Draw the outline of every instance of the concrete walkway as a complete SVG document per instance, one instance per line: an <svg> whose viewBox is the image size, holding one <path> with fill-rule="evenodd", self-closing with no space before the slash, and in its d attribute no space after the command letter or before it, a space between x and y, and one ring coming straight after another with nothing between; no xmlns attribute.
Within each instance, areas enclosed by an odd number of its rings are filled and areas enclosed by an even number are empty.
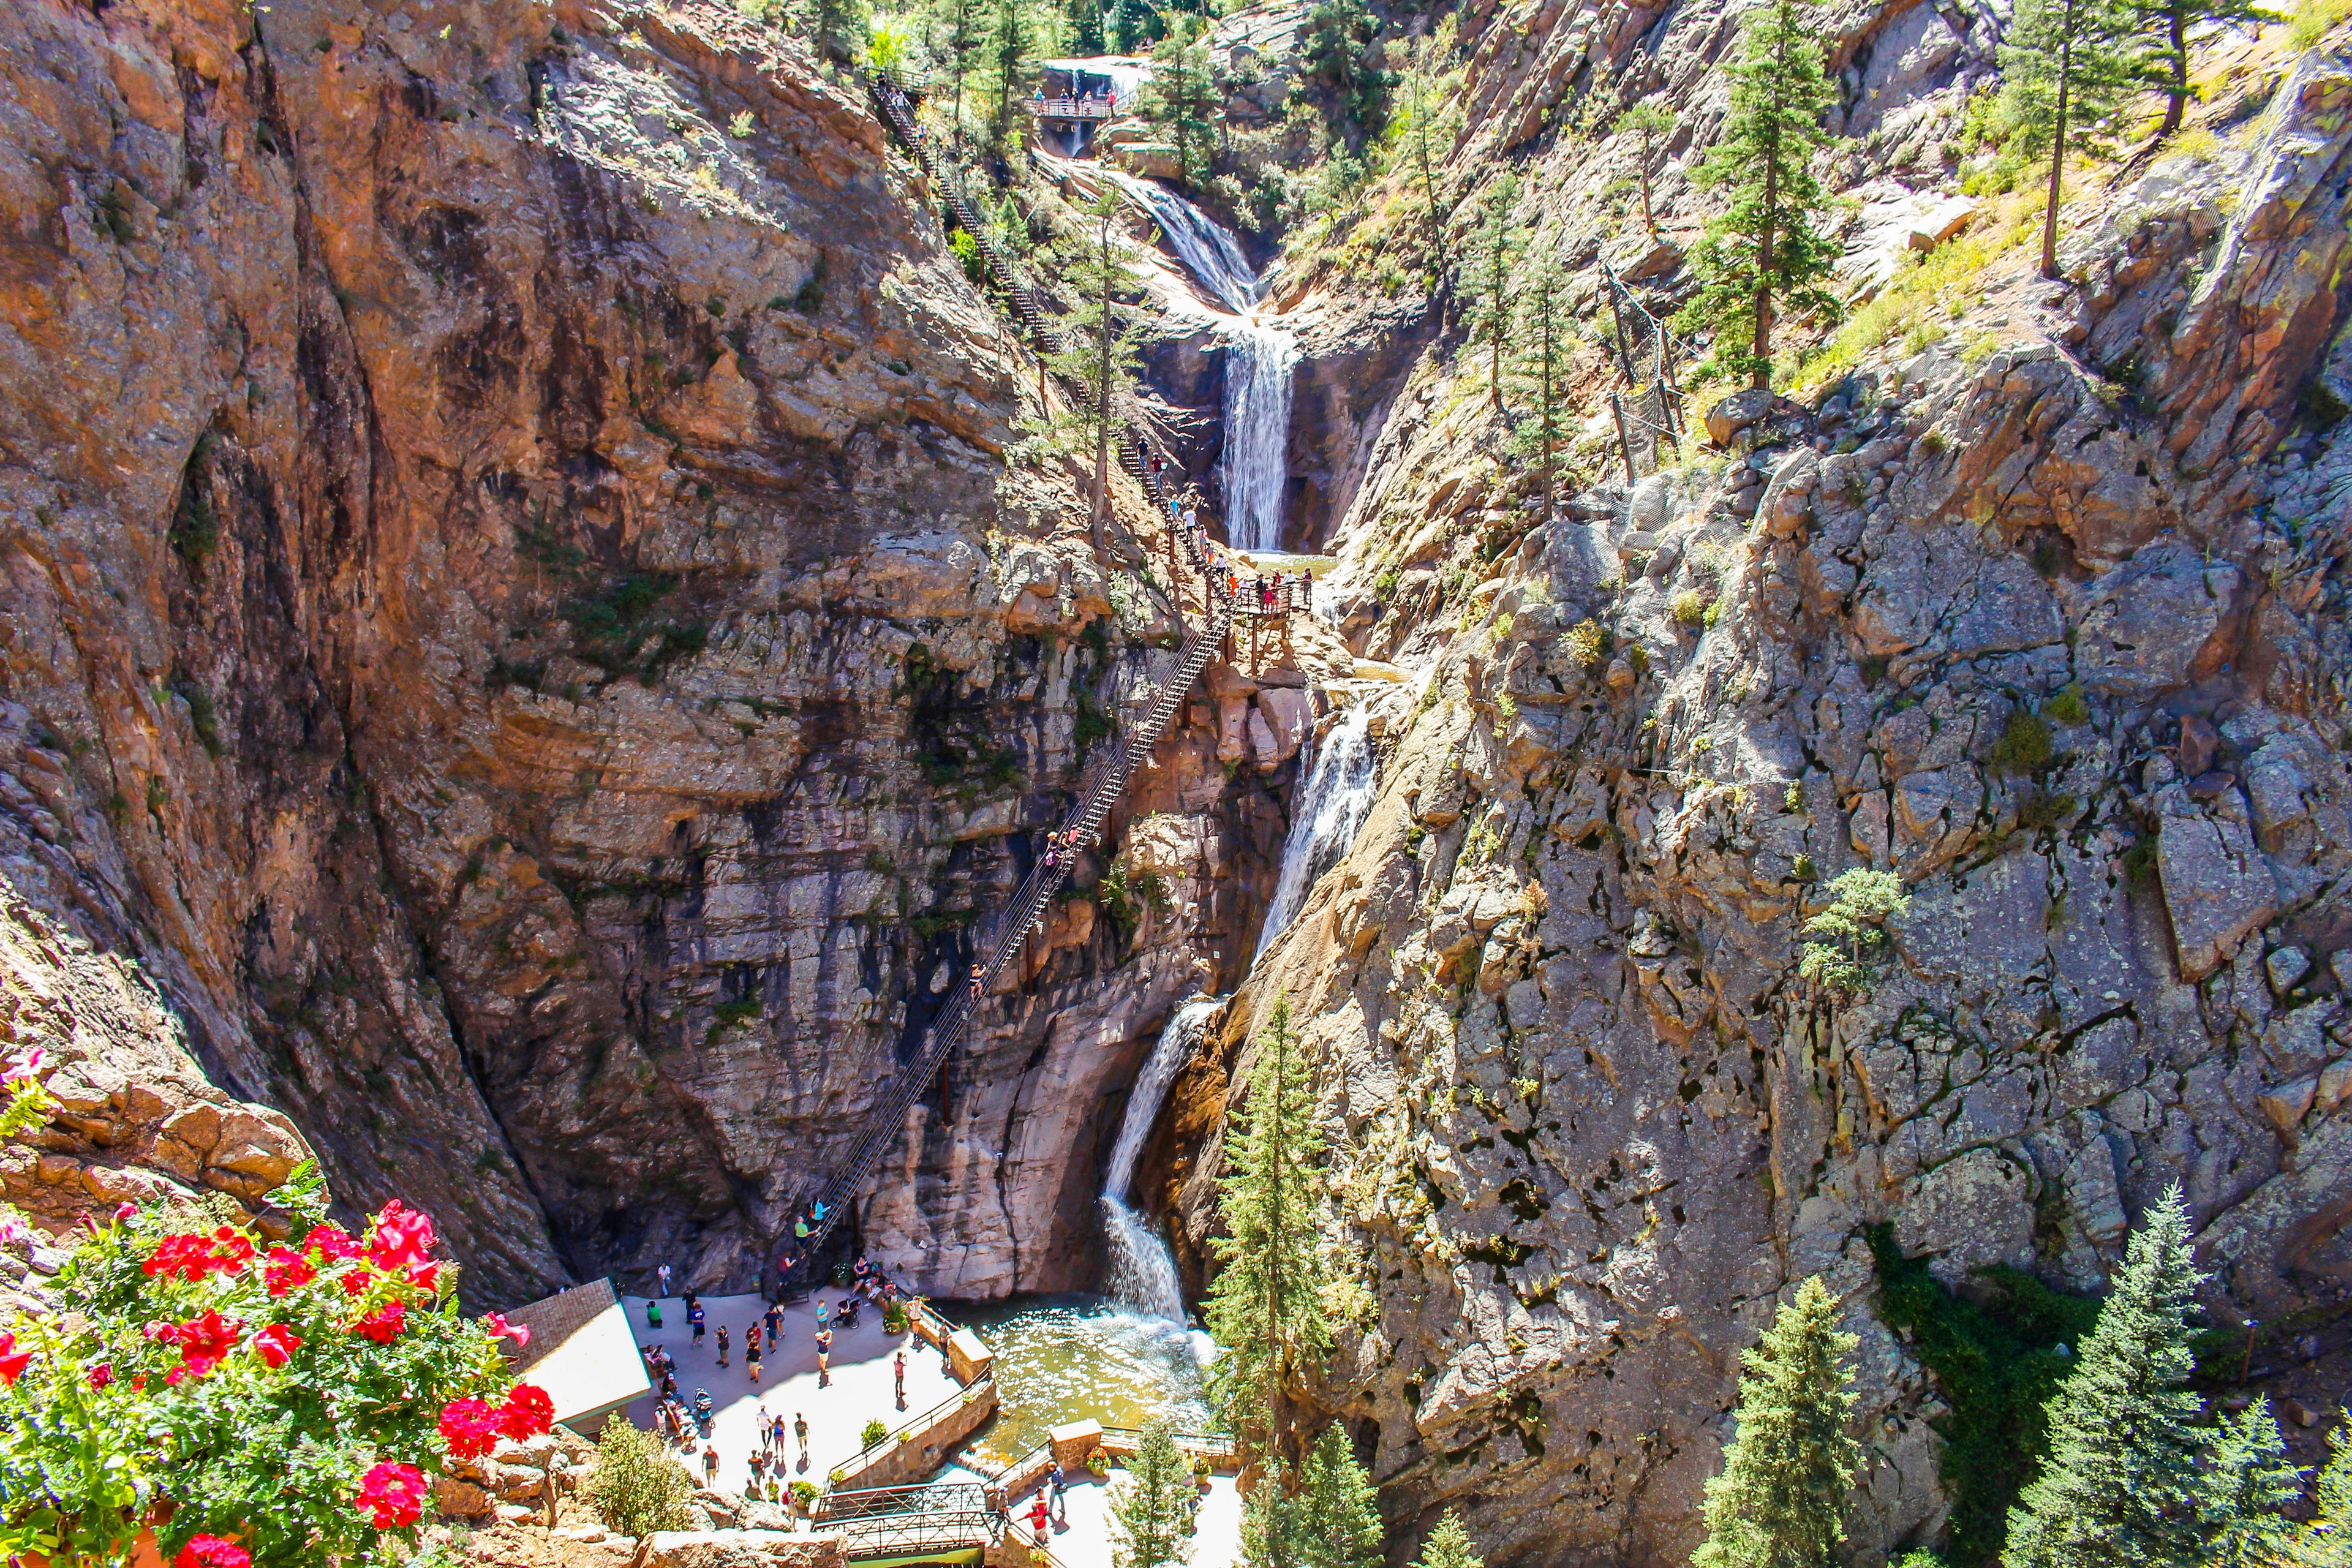
<svg viewBox="0 0 2352 1568"><path fill-rule="evenodd" d="M954 1395L961 1386L948 1373L943 1355L909 1334L885 1334L878 1306L865 1303L856 1330L835 1331L829 1387L818 1387L813 1300L784 1308L780 1339L763 1356L761 1386L752 1387L742 1353L744 1333L762 1317L767 1302L756 1294L701 1298L708 1320L704 1345L694 1347L682 1298L662 1301L663 1329L647 1327L646 1297L622 1298L637 1345L661 1344L673 1355L681 1401L690 1411L697 1388L710 1392L715 1412L711 1443L721 1460L713 1483L719 1490L742 1491L752 1474L748 1459L759 1447L760 1419L782 1415L787 1423L786 1479L824 1486L828 1472L864 1448L862 1428L873 1419L892 1426ZM892 1354L903 1347L908 1361L904 1407L893 1401ZM789 1432L795 1415L804 1415L810 1426L809 1457L803 1460ZM625 1414L640 1428L654 1428L655 1401L634 1401ZM730 1335L729 1367L717 1364L716 1331L724 1323ZM700 1447L684 1458L699 1481L709 1476ZM829 1306L848 1293L828 1289L821 1294Z"/></svg>
<svg viewBox="0 0 2352 1568"><path fill-rule="evenodd" d="M1104 1481L1083 1476L1066 1494L1066 1521L1050 1526L1049 1551L1061 1568L1112 1568L1114 1545L1110 1507L1129 1480L1127 1471L1114 1468ZM1233 1476L1217 1475L1201 1498L1195 1528L1181 1563L1188 1568L1229 1568L1241 1561L1241 1499ZM1013 1528L1024 1541L1030 1537L1029 1507L1034 1494L1018 1500L1013 1508Z"/></svg>

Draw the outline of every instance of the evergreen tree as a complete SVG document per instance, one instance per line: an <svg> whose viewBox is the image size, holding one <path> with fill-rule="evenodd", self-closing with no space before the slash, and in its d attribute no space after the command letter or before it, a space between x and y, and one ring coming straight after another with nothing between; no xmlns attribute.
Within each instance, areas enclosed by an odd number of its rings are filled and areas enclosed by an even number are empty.
<svg viewBox="0 0 2352 1568"><path fill-rule="evenodd" d="M1262 1034L1245 1101L1231 1113L1218 1191L1227 1234L1211 1240L1211 1249L1222 1266L1209 1291L1205 1315L1211 1334L1224 1349L1210 1368L1210 1394L1244 1452L1267 1455L1291 1428L1286 1390L1307 1358L1328 1352L1331 1341L1321 1294L1331 1275L1318 1246L1316 1225L1325 1141L1315 1121L1308 1069L1290 1025L1287 997L1277 998Z"/></svg>
<svg viewBox="0 0 2352 1568"><path fill-rule="evenodd" d="M1343 121L1366 133L1378 134L1386 125L1390 93L1395 85L1395 75L1373 65L1370 55L1380 25L1363 0L1315 0L1301 33L1300 44L1305 79L1328 89L1336 100Z"/></svg>
<svg viewBox="0 0 2352 1568"><path fill-rule="evenodd" d="M1487 191L1470 244L1461 291L1470 299L1469 342L1475 349L1483 349L1487 356L1490 402L1498 412L1503 406L1503 365L1512 330L1514 310L1511 282L1523 244L1513 213L1517 195L1517 178L1507 172L1497 176Z"/></svg>
<svg viewBox="0 0 2352 1568"><path fill-rule="evenodd" d="M2167 94L2167 110L2158 134L2166 137L2179 128L2189 94L2189 51L2188 35L2192 26L2206 21L2221 26L2240 26L2253 32L2278 15L2250 0L2142 0L2143 25L2159 32L2161 39L2149 53L2151 84Z"/></svg>
<svg viewBox="0 0 2352 1568"><path fill-rule="evenodd" d="M1110 23L1112 43L1118 52L1130 55L1141 52L1164 35L1165 23L1159 11L1147 0L1117 0Z"/></svg>
<svg viewBox="0 0 2352 1568"><path fill-rule="evenodd" d="M821 56L844 62L855 59L867 29L867 10L862 0L815 0L812 22L812 37Z"/></svg>
<svg viewBox="0 0 2352 1568"><path fill-rule="evenodd" d="M1510 378L1528 411L1513 433L1512 447L1523 455L1538 457L1543 484L1546 521L1552 515L1556 449L1569 438L1570 358L1575 346L1575 325L1570 307L1570 279L1555 258L1546 258L1528 270L1517 300L1517 327Z"/></svg>
<svg viewBox="0 0 2352 1568"><path fill-rule="evenodd" d="M1640 144L1637 171L1643 221L1646 231L1654 235L1658 231L1653 210L1652 189L1653 167L1656 152L1664 144L1676 122L1673 110L1657 98L1644 98L1633 105L1620 121L1621 125L1637 134Z"/></svg>
<svg viewBox="0 0 2352 1568"><path fill-rule="evenodd" d="M1684 315L1686 322L1715 331L1714 359L1724 369L1765 387L1770 378L1772 329L1781 315L1810 312L1828 320L1837 313L1837 300L1822 286L1839 247L1819 226L1829 200L1811 167L1812 153L1828 137L1819 122L1835 99L1815 32L1807 26L1793 0L1761 0L1743 24L1740 58L1727 68L1732 79L1729 109L1719 136L1694 177L1701 185L1730 187L1730 210L1709 227L1693 259L1703 287Z"/></svg>
<svg viewBox="0 0 2352 1568"><path fill-rule="evenodd" d="M998 98L994 125L995 133L1000 139L1008 133L1013 119L1013 102L1024 74L1024 66L1035 47L1035 23L1032 9L1034 0L993 0L986 47L998 74Z"/></svg>
<svg viewBox="0 0 2352 1568"><path fill-rule="evenodd" d="M1242 1559L1244 1568L1303 1568L1303 1503L1287 1492L1270 1467L1244 1498L1241 1531Z"/></svg>
<svg viewBox="0 0 2352 1568"><path fill-rule="evenodd" d="M1307 1454L1299 1488L1302 1514L1301 1561L1304 1568L1379 1568L1382 1562L1382 1529L1377 1507L1377 1492L1341 1426L1328 1426Z"/></svg>
<svg viewBox="0 0 2352 1568"><path fill-rule="evenodd" d="M1079 242L1064 253L1060 276L1077 296L1077 307L1062 319L1062 347L1045 357L1048 366L1073 384L1078 395L1059 430L1081 451L1090 447L1095 468L1090 527L1096 547L1101 549L1110 513L1108 493L1109 454L1114 429L1121 421L1139 374L1139 346L1142 337L1141 313L1120 297L1133 287L1124 238L1117 230L1124 203L1116 186L1106 181L1081 211L1085 221Z"/></svg>
<svg viewBox="0 0 2352 1568"><path fill-rule="evenodd" d="M2212 1568L2264 1568L2278 1562L2290 1532L2282 1510L2300 1497L2303 1471L2285 1461L2285 1444L2267 1400L2260 1398L2244 1411L2220 1423L2206 1479L2203 1514L2208 1544L2204 1561Z"/></svg>
<svg viewBox="0 0 2352 1568"><path fill-rule="evenodd" d="M2318 1477L2314 1498L2314 1519L2293 1529L2281 1561L2291 1568L2352 1568L2352 1414L2346 1414L2328 1437L2332 1455Z"/></svg>
<svg viewBox="0 0 2352 1568"><path fill-rule="evenodd" d="M1707 1537L1692 1558L1694 1568L1832 1568L1844 1533L1843 1521L1860 1448L1847 1428L1855 1398L1843 1357L1857 1345L1857 1337L1836 1329L1838 1303L1817 1277L1809 1279L1780 1310L1759 1345L1744 1354L1735 1437L1726 1453L1725 1469L1706 1483L1704 1510Z"/></svg>
<svg viewBox="0 0 2352 1568"><path fill-rule="evenodd" d="M1134 1459L1128 1466L1126 1484L1111 1505L1115 1568L1158 1568L1183 1563L1188 1552L1187 1538L1199 1496L1192 1467L1175 1443L1170 1424L1162 1418L1147 1423Z"/></svg>
<svg viewBox="0 0 2352 1568"><path fill-rule="evenodd" d="M1076 57L1091 58L1106 53L1105 18L1099 0L1065 0L1065 17L1069 52Z"/></svg>
<svg viewBox="0 0 2352 1568"><path fill-rule="evenodd" d="M940 32L940 49L952 86L950 132L959 147L962 142L964 90L967 77L979 68L988 39L987 18L981 0L938 0L936 21Z"/></svg>
<svg viewBox="0 0 2352 1568"><path fill-rule="evenodd" d="M1483 1562L1456 1514L1448 1511L1428 1537L1412 1568L1484 1568Z"/></svg>
<svg viewBox="0 0 2352 1568"><path fill-rule="evenodd" d="M2126 0L2017 0L2012 26L1997 50L2003 80L1996 110L2010 142L2027 156L2049 156L2041 267L2043 277L2058 278L2057 238L2064 159L2069 147L2096 147L2098 126L2142 76L2133 36L2135 18Z"/></svg>
<svg viewBox="0 0 2352 1568"><path fill-rule="evenodd" d="M1177 150L1181 182L1198 188L1207 182L1215 148L1218 107L1211 54L1202 37L1206 30L1200 18L1180 17L1172 32L1153 49L1154 71L1141 93L1141 112Z"/></svg>
<svg viewBox="0 0 2352 1568"><path fill-rule="evenodd" d="M2204 1560L2202 1466L2212 1438L2199 1424L2201 1402L2185 1385L2193 1367L2188 1323L2200 1275L2191 1252L2189 1215L2176 1184L2128 1241L2126 1258L2074 1371L2046 1405L2049 1448L2039 1473L2011 1514L2004 1568L2193 1568Z"/></svg>
<svg viewBox="0 0 2352 1568"><path fill-rule="evenodd" d="M1460 75L1444 68L1454 39L1454 21L1448 16L1433 35L1414 44L1402 80L1402 101L1390 131L1400 137L1408 165L1408 177L1422 207L1432 279L1443 276L1447 267L1444 239L1453 205L1444 198L1442 174L1463 127L1463 113L1458 100Z"/></svg>

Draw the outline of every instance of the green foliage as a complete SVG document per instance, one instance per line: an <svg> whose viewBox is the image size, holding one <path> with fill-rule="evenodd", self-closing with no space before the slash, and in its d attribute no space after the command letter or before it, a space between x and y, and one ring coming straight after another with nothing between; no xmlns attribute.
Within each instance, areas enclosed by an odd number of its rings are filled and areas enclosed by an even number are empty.
<svg viewBox="0 0 2352 1568"><path fill-rule="evenodd" d="M1692 1557L1693 1568L1824 1568L1837 1561L1849 1493L1861 1454L1847 1426L1855 1398L1843 1358L1855 1348L1858 1337L1837 1330L1838 1302L1817 1277L1808 1279L1780 1310L1759 1344L1743 1354L1736 1436L1725 1454L1725 1469L1706 1483L1704 1510L1707 1537Z"/></svg>
<svg viewBox="0 0 2352 1568"><path fill-rule="evenodd" d="M2352 0L2297 0L2290 16L2289 43L2298 53L2316 47L2320 41L2352 15Z"/></svg>
<svg viewBox="0 0 2352 1568"><path fill-rule="evenodd" d="M2301 1498L2302 1471L2286 1462L2284 1442L2267 1399L2258 1397L2247 1409L2233 1415L2223 1414L2216 1428L2201 1509L2207 1539L2205 1562L2212 1568L2265 1568L2277 1562L2292 1532L2283 1510Z"/></svg>
<svg viewBox="0 0 2352 1568"><path fill-rule="evenodd" d="M998 99L993 126L999 138L1008 134L1013 125L1013 102L1024 73L1024 63L1035 49L1037 32L1032 0L991 0L984 47L997 73Z"/></svg>
<svg viewBox="0 0 2352 1568"><path fill-rule="evenodd" d="M1512 284L1525 238L1514 215L1518 191L1517 177L1507 171L1498 174L1485 194L1455 287L1469 301L1467 342L1483 353L1487 360L1490 402L1496 410L1503 407L1503 369L1516 312Z"/></svg>
<svg viewBox="0 0 2352 1568"><path fill-rule="evenodd" d="M1696 587L1686 587L1675 595L1670 604L1671 614L1676 624L1687 629L1700 628L1708 624L1708 613L1713 602L1709 595Z"/></svg>
<svg viewBox="0 0 2352 1568"><path fill-rule="evenodd" d="M2067 726L2080 726L2089 721L2091 714L2083 686L2077 682L2067 685L2043 703L2042 712L2049 718Z"/></svg>
<svg viewBox="0 0 2352 1568"><path fill-rule="evenodd" d="M1483 1562L1456 1514L1449 1510L1428 1537L1412 1568L1484 1568Z"/></svg>
<svg viewBox="0 0 2352 1568"><path fill-rule="evenodd" d="M2012 711L2002 731L1987 752L1988 764L1999 771L2015 775L2027 775L2049 766L2053 755L2053 735L2048 721L2037 713L2021 708Z"/></svg>
<svg viewBox="0 0 2352 1568"><path fill-rule="evenodd" d="M2050 1447L2041 1471L2011 1511L2003 1562L2007 1568L2195 1568L2206 1561L2205 1488L2200 1472L2213 1443L2212 1432L2200 1425L2201 1403L2187 1385L2194 1365L2188 1321L2202 1276L2194 1263L2189 1211L2177 1184L2167 1192L2128 1242L2125 1260L2074 1371L2046 1407Z"/></svg>
<svg viewBox="0 0 2352 1568"><path fill-rule="evenodd" d="M1058 259L1060 277L1076 297L1076 306L1061 319L1062 347L1045 357L1048 367L1063 378L1073 393L1064 413L1043 426L1042 435L1066 450L1091 455L1094 467L1093 519L1097 539L1108 518L1109 449L1128 415L1140 374L1139 349L1148 332L1146 313L1130 301L1135 289L1126 238L1118 232L1124 201L1117 188L1106 181L1081 211L1083 221L1078 242L1064 247Z"/></svg>
<svg viewBox="0 0 2352 1568"><path fill-rule="evenodd" d="M1314 0L1300 37L1302 64L1301 87L1310 82L1327 90L1335 101L1342 128L1370 135L1380 134L1386 123L1396 75L1371 64L1370 52L1380 24L1364 0Z"/></svg>
<svg viewBox="0 0 2352 1568"><path fill-rule="evenodd" d="M1444 271L1444 236L1454 210L1446 193L1446 164L1460 139L1465 119L1461 101L1462 72L1447 67L1454 47L1454 19L1447 16L1432 35L1410 45L1399 98L1384 134L1405 162L1412 192L1421 208L1429 257L1428 272L1433 279Z"/></svg>
<svg viewBox="0 0 2352 1568"><path fill-rule="evenodd" d="M608 1420L599 1436L596 1460L584 1483L585 1500L607 1527L623 1535L640 1538L660 1531L689 1528L688 1501L696 1485L690 1473L664 1451L657 1440L623 1418Z"/></svg>
<svg viewBox="0 0 2352 1568"><path fill-rule="evenodd" d="M209 429L198 437L184 469L181 490L166 538L191 573L199 578L218 541L219 528L211 494L211 456L219 442L216 434Z"/></svg>
<svg viewBox="0 0 2352 1568"><path fill-rule="evenodd" d="M2322 1470L2314 1489L2314 1517L2292 1529L2282 1559L2287 1568L2352 1568L2352 1415L2339 1412L2339 1424L2329 1434L2330 1458Z"/></svg>
<svg viewBox="0 0 2352 1568"><path fill-rule="evenodd" d="M1886 942L1885 921L1908 909L1910 901L1896 873L1853 868L1840 874L1830 885L1831 906L1804 923L1803 934L1823 940L1804 943L1800 961L1800 975L1851 995L1867 993L1870 965Z"/></svg>
<svg viewBox="0 0 2352 1568"><path fill-rule="evenodd" d="M1064 0L1065 43L1070 53L1078 57L1090 58L1106 53L1105 20L1100 0Z"/></svg>
<svg viewBox="0 0 2352 1568"><path fill-rule="evenodd" d="M27 1074L12 1077L6 1081L5 1103L0 1103L0 1139L10 1138L46 1125L62 1108L37 1077Z"/></svg>
<svg viewBox="0 0 2352 1568"><path fill-rule="evenodd" d="M1570 360L1575 345L1575 328L1571 310L1571 280L1556 258L1548 257L1538 262L1524 279L1517 303L1517 329L1509 377L1510 387L1522 397L1528 411L1514 428L1511 444L1515 452L1537 458L1544 489L1546 519L1552 515L1555 453L1571 437Z"/></svg>
<svg viewBox="0 0 2352 1568"><path fill-rule="evenodd" d="M1177 28L1153 48L1154 72L1141 93L1140 111L1177 150L1181 182L1198 188L1209 180L1220 118L1220 103L1204 29L1194 25L1199 18L1179 18Z"/></svg>
<svg viewBox="0 0 2352 1568"><path fill-rule="evenodd" d="M1160 11L1147 0L1116 0L1110 18L1111 41L1118 51L1124 54L1143 53L1165 33L1166 24Z"/></svg>
<svg viewBox="0 0 2352 1568"><path fill-rule="evenodd" d="M1939 1476L1951 1502L1944 1558L1955 1568L1989 1568L2000 1555L2009 1509L2048 1447L2042 1407L2075 1363L2056 1347L2080 1345L2097 1320L2098 1300L2059 1294L2021 1271L1999 1267L1979 1271L1969 1297L1956 1296L1933 1279L1925 1258L1905 1258L1895 1245L1892 1225L1879 1225L1868 1233L1878 1278L1878 1312L1931 1373L1950 1411L1936 1424L1944 1444L1937 1456Z"/></svg>
<svg viewBox="0 0 2352 1568"><path fill-rule="evenodd" d="M864 1426L860 1433L861 1448L870 1449L881 1445L889 1436L888 1426L879 1419L869 1419Z"/></svg>
<svg viewBox="0 0 2352 1568"><path fill-rule="evenodd" d="M1173 905L1165 878L1157 869L1132 870L1124 856L1111 864L1096 886L1096 895L1124 942L1131 939L1146 906L1164 916Z"/></svg>
<svg viewBox="0 0 2352 1568"><path fill-rule="evenodd" d="M2042 261L2043 276L2057 277L2056 236L2062 201L2063 157L2070 149L2092 153L2104 150L2104 122L2144 75L2136 34L2137 19L2128 0L2018 0L2011 26L1998 47L2002 85L1992 113L1994 132L2011 152L2030 158L2047 156L2049 165Z"/></svg>
<svg viewBox="0 0 2352 1568"><path fill-rule="evenodd" d="M1653 166L1656 153L1669 138L1676 122L1673 109L1657 98L1643 98L1629 109L1618 121L1619 129L1633 132L1640 141L1637 166L1643 220L1645 229L1656 233L1652 205Z"/></svg>
<svg viewBox="0 0 2352 1568"><path fill-rule="evenodd" d="M1730 106L1721 132L1693 178L1702 186L1728 186L1729 209L1708 227L1693 258L1702 287L1681 320L1716 333L1712 358L1725 373L1767 384L1771 374L1771 328L1783 316L1798 313L1833 322L1840 310L1836 297L1822 286L1840 247L1821 226L1830 198L1811 167L1812 153L1829 139L1819 122L1836 99L1815 30L1806 24L1793 0L1764 0L1746 16L1739 58L1727 68L1732 79Z"/></svg>
<svg viewBox="0 0 2352 1568"><path fill-rule="evenodd" d="M1301 1562L1299 1548L1303 1502L1287 1492L1279 1478L1270 1467L1244 1497L1241 1534L1243 1568L1297 1568Z"/></svg>
<svg viewBox="0 0 2352 1568"><path fill-rule="evenodd" d="M950 250L958 258L968 280L976 287L985 287L988 280L988 270L985 258L975 237L966 229L957 226L950 229L948 237Z"/></svg>
<svg viewBox="0 0 2352 1568"><path fill-rule="evenodd" d="M1211 1239L1210 1248L1222 1266L1210 1287L1205 1315L1210 1332L1225 1350L1210 1368L1210 1397L1246 1453L1265 1453L1287 1426L1286 1390L1309 1359L1327 1353L1332 1344L1322 1296L1331 1273L1316 1237L1325 1142L1314 1116L1309 1070L1291 1026L1287 996L1277 997L1259 1038L1246 1098L1231 1114L1218 1192L1226 1234Z"/></svg>
<svg viewBox="0 0 2352 1568"><path fill-rule="evenodd" d="M1192 1468L1175 1444L1171 1427L1165 1419L1155 1419L1145 1426L1136 1454L1128 1466L1128 1483L1111 1505L1111 1535L1115 1568L1163 1568L1184 1562L1199 1495Z"/></svg>
<svg viewBox="0 0 2352 1568"><path fill-rule="evenodd" d="M1299 1560L1303 1568L1379 1568L1382 1562L1382 1532L1375 1487L1355 1455L1344 1428L1336 1423L1324 1428L1302 1466Z"/></svg>
<svg viewBox="0 0 2352 1568"><path fill-rule="evenodd" d="M152 1519L167 1562L196 1534L236 1539L260 1568L382 1560L390 1538L414 1543L409 1528L377 1529L357 1502L363 1473L381 1461L440 1469L445 1449L436 1426L448 1402L468 1396L503 1402L510 1383L495 1341L459 1311L452 1268L412 1271L410 1237L386 1247L383 1260L352 1258L306 1241L283 1250L310 1275L296 1282L259 1234L213 1214L178 1236L171 1215L150 1207L97 1227L69 1256L55 1282L65 1310L53 1316L19 1316L7 1325L15 1352L30 1355L14 1382L0 1386L0 1554L42 1553L54 1563L92 1565L130 1562L132 1539ZM291 1197L299 1219L318 1214L314 1170ZM353 1330L363 1319L391 1330L382 1341ZM357 1245L377 1240L373 1224Z"/></svg>
<svg viewBox="0 0 2352 1568"><path fill-rule="evenodd" d="M1570 628L1564 639L1564 647L1569 658L1580 668L1589 669L1600 664L1607 651L1607 638L1602 629L1593 618L1588 617Z"/></svg>

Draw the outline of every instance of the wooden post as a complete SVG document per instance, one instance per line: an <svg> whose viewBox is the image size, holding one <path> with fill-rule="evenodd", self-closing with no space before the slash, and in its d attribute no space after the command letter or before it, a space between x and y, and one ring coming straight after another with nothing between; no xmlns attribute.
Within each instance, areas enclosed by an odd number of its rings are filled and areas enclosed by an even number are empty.
<svg viewBox="0 0 2352 1568"><path fill-rule="evenodd" d="M1602 266L1604 287L1609 294L1616 336L1616 344L1622 367L1629 386L1634 380L1619 292L1613 272L1603 261Z"/></svg>
<svg viewBox="0 0 2352 1568"><path fill-rule="evenodd" d="M1611 395L1611 402L1620 440L1627 482L1629 489L1637 482L1622 397L1613 391Z"/></svg>

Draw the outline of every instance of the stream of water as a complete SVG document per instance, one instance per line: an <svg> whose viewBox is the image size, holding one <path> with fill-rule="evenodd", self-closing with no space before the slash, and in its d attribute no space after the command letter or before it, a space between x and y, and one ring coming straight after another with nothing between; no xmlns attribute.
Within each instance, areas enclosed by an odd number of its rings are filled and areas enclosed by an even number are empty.
<svg viewBox="0 0 2352 1568"><path fill-rule="evenodd" d="M1129 1095L1108 1168L1101 1200L1112 1252L1111 1293L1114 1301L1132 1310L1183 1326L1185 1312L1172 1256L1162 1237L1129 1204L1137 1157L1158 1116L1175 1075L1200 1039L1208 1020L1220 1004L1219 999L1200 995L1181 1005L1163 1028Z"/></svg>
<svg viewBox="0 0 2352 1568"><path fill-rule="evenodd" d="M1119 188L1151 216L1190 273L1226 352L1221 473L1227 538L1242 550L1273 552L1281 550L1287 443L1297 344L1290 333L1257 318L1265 283L1249 267L1234 236L1189 201L1164 187L1114 171L1106 171Z"/></svg>
<svg viewBox="0 0 2352 1568"><path fill-rule="evenodd" d="M1276 893L1262 927L1253 965L1296 916L1307 893L1321 875L1345 856L1376 797L1376 766L1370 738L1370 701L1360 700L1343 713L1313 751L1282 853Z"/></svg>

